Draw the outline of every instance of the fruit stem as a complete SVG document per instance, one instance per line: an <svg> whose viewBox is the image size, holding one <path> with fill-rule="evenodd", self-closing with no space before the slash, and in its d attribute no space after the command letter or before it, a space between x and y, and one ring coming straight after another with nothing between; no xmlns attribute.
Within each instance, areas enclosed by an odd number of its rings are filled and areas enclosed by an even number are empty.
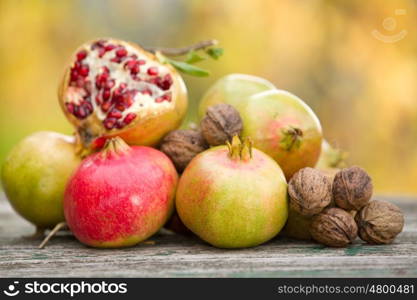
<svg viewBox="0 0 417 300"><path fill-rule="evenodd" d="M232 142L227 141L226 145L227 145L229 151L229 155L232 160L238 160L247 161L252 158L252 142L248 138L244 140L243 144L237 135L236 135L232 138Z"/></svg>
<svg viewBox="0 0 417 300"><path fill-rule="evenodd" d="M188 54L189 52L207 48L218 44L218 40L204 40L206 41L201 41L192 45L184 47L178 48L174 48L152 47L146 47L145 50L146 50L153 53L159 52L167 56L180 56Z"/></svg>
<svg viewBox="0 0 417 300"><path fill-rule="evenodd" d="M38 248L41 249L43 249L50 239L60 230L66 227L67 226L66 222L61 222L57 224L56 225L45 238L41 243Z"/></svg>
<svg viewBox="0 0 417 300"><path fill-rule="evenodd" d="M106 158L110 155L122 155L126 153L131 149L122 138L118 137L113 137L115 138L107 139L106 143L102 152L104 158Z"/></svg>

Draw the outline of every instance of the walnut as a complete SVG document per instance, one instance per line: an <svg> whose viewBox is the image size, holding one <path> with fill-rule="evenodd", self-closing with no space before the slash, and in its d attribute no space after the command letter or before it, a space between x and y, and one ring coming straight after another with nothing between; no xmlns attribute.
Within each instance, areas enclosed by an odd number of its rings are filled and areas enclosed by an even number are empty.
<svg viewBox="0 0 417 300"><path fill-rule="evenodd" d="M160 150L170 157L174 164L178 172L181 173L192 159L199 153L207 149L208 146L202 135L200 131L187 129L189 130L176 130L171 132L165 136L160 146Z"/></svg>
<svg viewBox="0 0 417 300"><path fill-rule="evenodd" d="M234 135L238 135L242 132L243 124L239 112L235 108L228 104L218 104L208 108L205 116L201 122L201 127L202 133L207 142L212 146L222 145L231 140Z"/></svg>
<svg viewBox="0 0 417 300"><path fill-rule="evenodd" d="M333 197L336 205L344 209L349 210L358 210L368 203L372 195L373 189L372 181L370 177L366 172L366 171L359 167L354 166L352 167L343 169L336 174L333 183Z"/></svg>
<svg viewBox="0 0 417 300"><path fill-rule="evenodd" d="M385 201L373 200L361 209L357 214L355 218L359 228L359 237L363 240L371 244L390 244L402 230L404 225L404 217L400 209L395 205Z"/></svg>
<svg viewBox="0 0 417 300"><path fill-rule="evenodd" d="M295 211L304 216L311 216L319 213L327 206L331 203L332 197L332 186L330 178L319 170L307 167L300 170L293 176L289 182L288 190L290 198L290 207Z"/></svg>
<svg viewBox="0 0 417 300"><path fill-rule="evenodd" d="M353 242L357 236L358 228L352 215L340 208L327 208L321 213L313 217L310 229L310 232L314 240L328 246L335 247L344 247Z"/></svg>

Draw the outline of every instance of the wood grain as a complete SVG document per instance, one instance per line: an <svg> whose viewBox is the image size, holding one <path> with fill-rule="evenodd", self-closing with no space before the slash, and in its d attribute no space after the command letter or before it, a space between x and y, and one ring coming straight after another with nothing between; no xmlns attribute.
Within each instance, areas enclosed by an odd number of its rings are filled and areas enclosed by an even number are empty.
<svg viewBox="0 0 417 300"><path fill-rule="evenodd" d="M197 239L163 232L151 238L155 243L144 243L131 248L124 249L104 250L88 248L80 244L68 233L62 233L51 241L45 250L36 249L39 242L28 240L22 237L33 232L34 228L15 213L1 194L0 205L0 277L7 277L305 277L417 277L417 199L391 198L390 200L401 207L406 215L406 224L403 232L392 245L374 246L367 245L358 240L350 247L342 249L328 248L317 244L294 241L278 237L260 247L238 250L224 250L214 248Z"/></svg>

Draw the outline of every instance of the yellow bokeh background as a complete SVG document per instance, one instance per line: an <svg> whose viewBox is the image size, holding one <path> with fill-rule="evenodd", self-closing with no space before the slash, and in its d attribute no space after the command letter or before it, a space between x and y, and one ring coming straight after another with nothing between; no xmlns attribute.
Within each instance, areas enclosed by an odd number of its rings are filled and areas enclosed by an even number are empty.
<svg viewBox="0 0 417 300"><path fill-rule="evenodd" d="M73 130L59 109L56 92L64 67L75 48L85 41L98 37L109 36L132 41L145 46L183 46L208 38L218 39L226 54L218 61L206 61L200 65L211 70L211 76L206 78L192 78L184 75L189 91L191 104L188 120L194 119L196 106L202 94L217 78L230 73L247 73L267 78L279 88L289 90L304 99L314 110L321 120L326 138L332 143L350 153L349 162L367 168L373 178L378 194L417 195L417 13L416 2L411 0L347 0L343 1L317 0L313 1L291 0L189 0L151 0L145 1L123 0L106 1L102 0L79 1L67 0L0 0L0 163L15 143L32 132L40 130L53 130L69 134Z"/></svg>

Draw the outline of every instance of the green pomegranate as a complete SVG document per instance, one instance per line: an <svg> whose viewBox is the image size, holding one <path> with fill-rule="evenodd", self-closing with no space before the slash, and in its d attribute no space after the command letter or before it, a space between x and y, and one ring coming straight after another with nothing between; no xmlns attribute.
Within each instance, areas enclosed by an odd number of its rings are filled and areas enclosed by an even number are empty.
<svg viewBox="0 0 417 300"><path fill-rule="evenodd" d="M222 102L232 105L238 110L243 121L243 128L242 137L250 137L255 147L269 155L279 163L288 181L299 169L306 167L314 167L319 159L322 140L322 131L320 123L313 111L298 97L286 91L274 89L272 84L260 78L252 81L248 80L248 85L245 89L245 81L240 79L247 75L229 75L217 82L203 97L199 109L202 116L209 106Z"/></svg>
<svg viewBox="0 0 417 300"><path fill-rule="evenodd" d="M318 119L311 109L300 99L294 95L288 92L280 90L271 90L256 94L241 102L237 107L243 120L244 126L242 134L243 137L249 137L253 140L254 146L263 151L277 161L288 179L301 168L308 167L314 167L317 162L320 155L322 139L322 131L320 123Z"/></svg>
<svg viewBox="0 0 417 300"><path fill-rule="evenodd" d="M193 232L201 238L215 247L224 248L239 248L256 246L269 240L279 233L286 221L288 213L287 194L287 184L283 173L277 163L264 153L256 149L252 149L250 144L247 140L242 144L236 135L230 145L214 147L199 154L192 160L181 176L176 196L176 209L183 223Z"/></svg>
<svg viewBox="0 0 417 300"><path fill-rule="evenodd" d="M199 117L204 117L207 108L216 104L225 103L235 106L243 99L247 98L247 97L260 92L268 90L275 89L274 85L268 81L262 78L251 75L241 74L230 74L220 79L208 90L200 101L199 110Z"/></svg>
<svg viewBox="0 0 417 300"><path fill-rule="evenodd" d="M81 160L75 153L75 141L72 137L53 132L37 132L27 137L16 145L11 151L7 157L2 168L1 177L2 183L7 197L13 207L20 215L40 229L50 228L54 226L58 223L64 221L63 204L63 197L65 188L69 177L79 164Z"/></svg>

